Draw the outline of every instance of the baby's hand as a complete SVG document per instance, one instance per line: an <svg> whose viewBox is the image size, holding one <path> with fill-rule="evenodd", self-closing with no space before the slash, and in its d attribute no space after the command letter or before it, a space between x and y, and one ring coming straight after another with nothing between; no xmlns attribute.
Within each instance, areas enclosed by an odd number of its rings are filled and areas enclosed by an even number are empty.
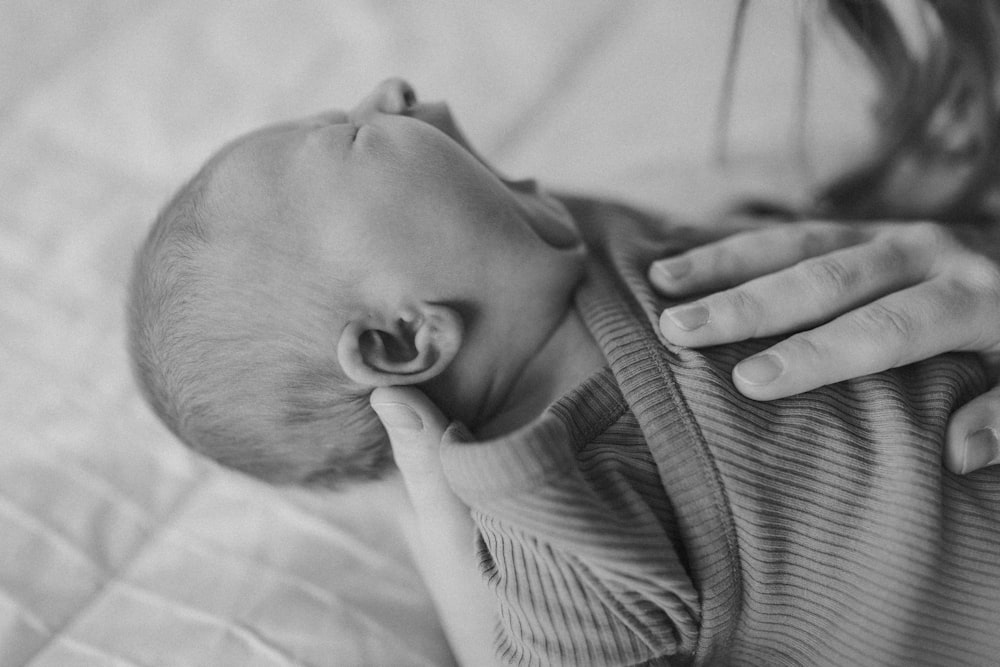
<svg viewBox="0 0 1000 667"><path fill-rule="evenodd" d="M413 388L390 387L375 389L370 400L389 436L395 461L401 473L415 516L413 530L407 535L415 558L437 608L452 650L462 665L494 665L493 640L496 620L490 595L477 570L477 559L474 550L474 528L468 509L452 491L443 472L440 457L441 440L450 423L424 394Z"/></svg>
<svg viewBox="0 0 1000 667"><path fill-rule="evenodd" d="M766 401L799 393L824 385L910 363L944 352L962 350L979 352L997 374L1000 364L1000 265L959 242L947 227L932 223L890 223L859 226L824 222L809 222L754 229L652 264L648 278L662 294L673 297L720 290L693 303L666 309L660 319L662 334L672 342L694 348L765 336L800 332L737 365L732 376L738 389L748 397ZM1000 389L1000 385L959 409L950 420L944 462L949 469L962 474L1000 461Z"/></svg>

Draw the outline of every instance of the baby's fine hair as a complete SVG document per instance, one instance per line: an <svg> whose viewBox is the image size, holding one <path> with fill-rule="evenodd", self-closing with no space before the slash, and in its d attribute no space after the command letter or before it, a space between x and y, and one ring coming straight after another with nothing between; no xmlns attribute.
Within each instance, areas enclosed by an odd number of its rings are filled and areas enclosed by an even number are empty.
<svg viewBox="0 0 1000 667"><path fill-rule="evenodd" d="M219 214L206 203L212 175L211 161L169 201L157 218L135 259L128 294L129 349L135 377L146 399L167 427L188 446L224 465L273 483L333 486L345 479L376 479L391 467L391 453L384 431L368 403L369 391L349 381L341 371L336 356L336 332L329 329L330 300L323 298L322 285L310 284L306 276L290 290L251 281L228 281L211 263L212 216Z"/></svg>

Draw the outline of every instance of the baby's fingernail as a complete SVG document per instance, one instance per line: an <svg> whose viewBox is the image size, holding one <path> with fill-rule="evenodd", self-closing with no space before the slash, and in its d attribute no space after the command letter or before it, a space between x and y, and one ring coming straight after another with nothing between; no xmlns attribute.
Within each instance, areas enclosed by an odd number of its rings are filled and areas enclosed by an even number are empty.
<svg viewBox="0 0 1000 667"><path fill-rule="evenodd" d="M1000 462L1000 437L995 429L987 427L978 430L968 435L965 441L965 447L962 474Z"/></svg>
<svg viewBox="0 0 1000 667"><path fill-rule="evenodd" d="M665 315L680 329L686 331L690 331L698 328L708 323L710 316L708 308L700 303L694 303L671 308L664 311Z"/></svg>
<svg viewBox="0 0 1000 667"><path fill-rule="evenodd" d="M422 430L423 426L422 420L417 412L407 405L402 403L372 403L372 407L379 417L385 427L391 429L414 430Z"/></svg>
<svg viewBox="0 0 1000 667"><path fill-rule="evenodd" d="M682 278L689 274L692 268L692 264L690 259L686 257L679 257L660 261L656 263L656 270L669 280L677 280Z"/></svg>
<svg viewBox="0 0 1000 667"><path fill-rule="evenodd" d="M748 384L757 386L771 383L783 373L784 367L779 357L774 354L766 353L744 360L735 367L734 372L739 379Z"/></svg>

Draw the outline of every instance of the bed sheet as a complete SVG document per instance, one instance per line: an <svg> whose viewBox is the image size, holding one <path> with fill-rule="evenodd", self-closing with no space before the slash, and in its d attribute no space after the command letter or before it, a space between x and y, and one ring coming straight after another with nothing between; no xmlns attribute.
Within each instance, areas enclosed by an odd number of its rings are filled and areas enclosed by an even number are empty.
<svg viewBox="0 0 1000 667"><path fill-rule="evenodd" d="M619 197L706 221L740 195L763 193L793 199L863 145L869 82L852 72L834 41L818 47L810 66L828 69L822 90L811 91L807 152L789 130L796 87L796 36L811 19L805 4L754 2L741 87L737 92L726 165L715 163L714 114L736 2L717 0L619 3L600 0L515 1L502 3L354 1L82 0L68 4L7 0L0 11L0 387L0 665L448 665L452 659L401 536L404 496L396 480L332 494L270 488L193 457L157 423L132 386L124 351L123 294L131 257L165 197L222 141L261 124L334 106L348 106L386 75L405 75L425 99L447 98L472 141L504 171L568 189Z"/></svg>

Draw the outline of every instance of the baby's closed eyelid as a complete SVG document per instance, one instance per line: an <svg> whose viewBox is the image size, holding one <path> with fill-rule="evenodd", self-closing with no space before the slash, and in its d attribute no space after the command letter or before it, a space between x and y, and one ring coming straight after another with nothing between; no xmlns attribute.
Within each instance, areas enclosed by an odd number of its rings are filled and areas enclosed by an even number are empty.
<svg viewBox="0 0 1000 667"><path fill-rule="evenodd" d="M302 121L302 125L309 127L326 126L326 125L346 123L351 122L347 112L339 110L331 110L318 113L307 117Z"/></svg>

